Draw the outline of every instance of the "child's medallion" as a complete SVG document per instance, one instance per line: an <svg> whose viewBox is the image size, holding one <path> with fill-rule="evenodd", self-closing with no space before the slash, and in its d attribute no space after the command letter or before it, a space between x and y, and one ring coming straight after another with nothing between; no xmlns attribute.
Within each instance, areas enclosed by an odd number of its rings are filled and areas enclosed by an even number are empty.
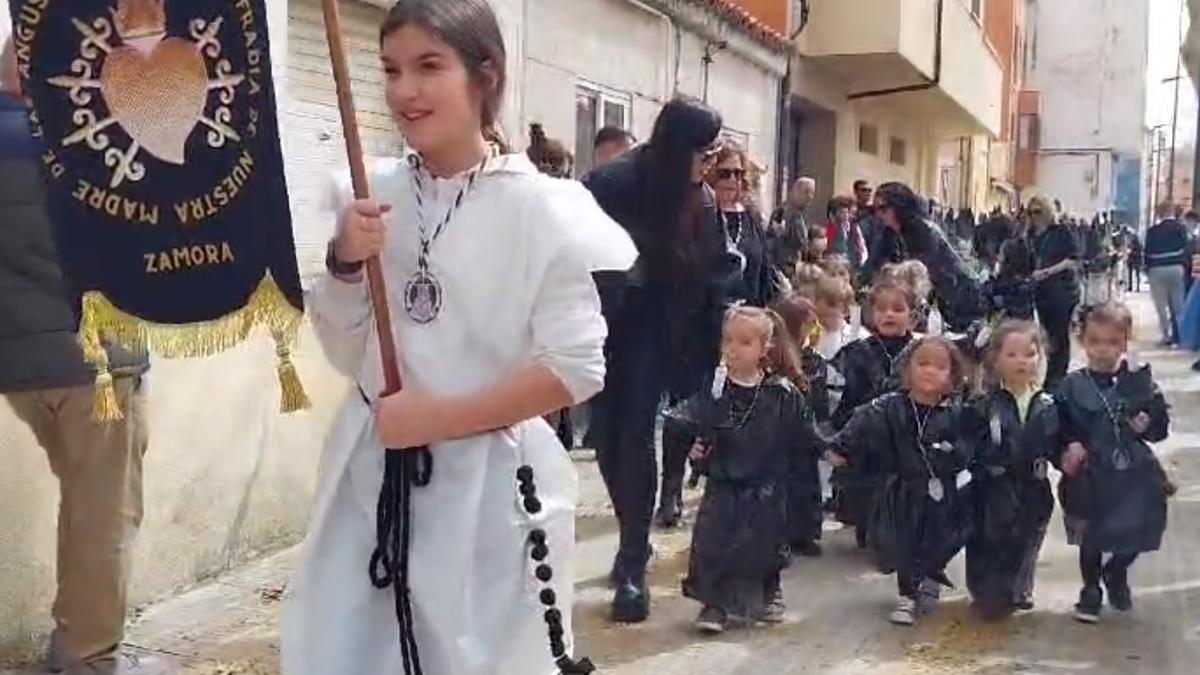
<svg viewBox="0 0 1200 675"><path fill-rule="evenodd" d="M442 291L439 281L426 271L420 270L406 285L404 296L404 303L407 314L418 324L427 324L435 320L440 312L442 301Z"/></svg>
<svg viewBox="0 0 1200 675"><path fill-rule="evenodd" d="M939 478L935 477L929 479L928 486L928 496L936 502L941 503L945 496L943 484Z"/></svg>

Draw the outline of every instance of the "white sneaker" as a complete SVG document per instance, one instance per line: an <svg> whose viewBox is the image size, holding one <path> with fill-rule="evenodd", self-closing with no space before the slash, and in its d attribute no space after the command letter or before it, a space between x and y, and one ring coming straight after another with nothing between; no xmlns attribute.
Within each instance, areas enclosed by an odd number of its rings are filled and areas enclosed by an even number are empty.
<svg viewBox="0 0 1200 675"><path fill-rule="evenodd" d="M917 608L917 604L915 600L906 596L899 596L896 608L889 616L889 620L894 624L904 626L913 626L915 622L915 617Z"/></svg>

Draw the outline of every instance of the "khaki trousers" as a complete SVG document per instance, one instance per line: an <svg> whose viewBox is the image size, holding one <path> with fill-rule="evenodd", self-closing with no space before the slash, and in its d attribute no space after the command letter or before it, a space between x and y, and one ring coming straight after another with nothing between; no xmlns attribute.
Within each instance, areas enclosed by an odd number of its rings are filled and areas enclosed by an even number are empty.
<svg viewBox="0 0 1200 675"><path fill-rule="evenodd" d="M104 424L92 420L94 386L84 386L6 394L6 398L19 417L27 423L46 452L51 469L59 481L61 498L58 523L57 594L52 613L68 665L90 664L103 669L115 656L123 639L132 545L143 516L143 459L147 446L141 376L116 379L115 388L125 420Z"/></svg>

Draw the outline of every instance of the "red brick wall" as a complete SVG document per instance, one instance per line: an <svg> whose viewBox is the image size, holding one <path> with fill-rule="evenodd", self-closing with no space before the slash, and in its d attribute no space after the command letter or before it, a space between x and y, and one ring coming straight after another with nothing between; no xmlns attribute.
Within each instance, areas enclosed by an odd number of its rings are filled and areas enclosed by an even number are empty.
<svg viewBox="0 0 1200 675"><path fill-rule="evenodd" d="M724 0L732 4L738 5L745 9L766 25L780 33L785 35L789 34L789 0Z"/></svg>

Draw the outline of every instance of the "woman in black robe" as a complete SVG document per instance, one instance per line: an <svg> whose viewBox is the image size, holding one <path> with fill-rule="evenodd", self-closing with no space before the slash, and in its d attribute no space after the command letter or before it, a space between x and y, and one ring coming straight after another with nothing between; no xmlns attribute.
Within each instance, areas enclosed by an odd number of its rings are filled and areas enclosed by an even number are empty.
<svg viewBox="0 0 1200 675"><path fill-rule="evenodd" d="M767 236L763 227L762 218L753 201L755 168L743 148L730 141L721 141L714 155L707 160L705 183L713 192L724 230L726 257L729 280L726 290L726 302L765 308L777 295L777 274L769 253ZM668 420L663 427L662 482L655 521L660 527L673 528L680 523L682 516L684 477L691 440ZM678 403L678 394L690 395L695 387L686 385L673 390L671 403ZM693 477L700 468L693 467Z"/></svg>
<svg viewBox="0 0 1200 675"><path fill-rule="evenodd" d="M658 476L656 434L658 412L664 395L680 400L701 387L717 365L721 319L731 278L724 236L711 191L702 184L703 168L723 125L719 113L700 101L680 96L663 107L649 142L602 166L583 180L602 208L631 234L640 256L630 273L597 280L609 333L606 350L608 365L604 392L593 401L592 420L598 462L620 526L620 543L611 575L616 588L611 610L614 621L641 622L649 615L649 597L644 577L650 556L649 538Z"/></svg>
<svg viewBox="0 0 1200 675"><path fill-rule="evenodd" d="M947 327L957 333L966 333L972 324L984 319L987 314L987 306L979 281L951 245L942 231L929 219L920 199L909 187L901 183L886 183L878 188L875 196L877 207L876 212L883 229L872 248L872 255L868 267L872 275L877 273L885 263L913 259L920 260L928 269L937 307Z"/></svg>

